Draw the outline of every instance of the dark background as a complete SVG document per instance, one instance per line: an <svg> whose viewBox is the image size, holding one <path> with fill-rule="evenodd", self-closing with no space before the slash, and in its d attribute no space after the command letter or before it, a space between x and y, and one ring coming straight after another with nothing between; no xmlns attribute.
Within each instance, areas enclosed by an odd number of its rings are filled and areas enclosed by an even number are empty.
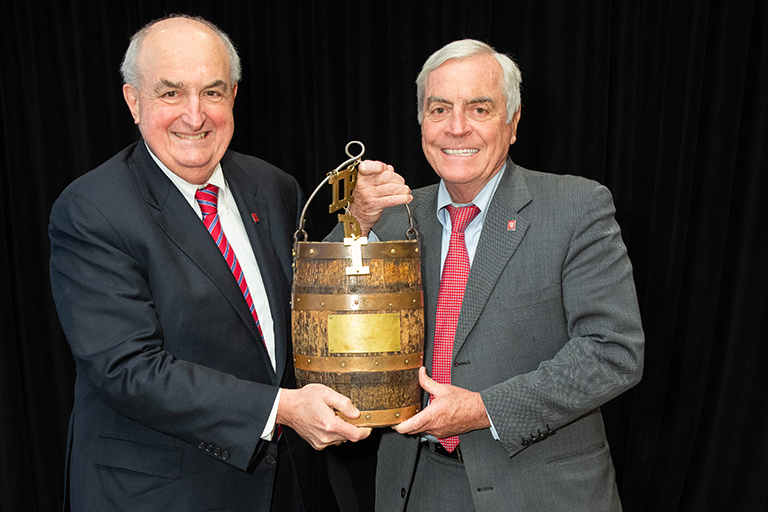
<svg viewBox="0 0 768 512"><path fill-rule="evenodd" d="M62 188L136 139L137 133L122 98L118 68L130 35L147 21L174 11L200 14L218 24L232 36L242 56L244 73L235 108L237 128L231 148L263 157L295 176L308 194L344 158L344 145L354 139L365 142L367 157L391 162L413 188L436 181L421 152L413 83L423 61L444 43L466 37L481 39L516 59L523 72L523 113L512 155L517 163L536 170L583 175L602 182L612 189L635 274L647 338L645 375L639 386L603 407L625 511L768 511L768 399L768 273L765 266L768 117L768 1L749 1L474 0L470 2L362 1L153 1L92 2L42 1L5 3L0 20L0 511L51 511L60 509L67 421L72 401L74 366L51 299L48 278L47 216ZM310 239L320 239L335 220L327 211L329 191L312 203ZM359 492L371 492L367 471L360 470ZM358 466L368 466L370 447L362 446Z"/></svg>

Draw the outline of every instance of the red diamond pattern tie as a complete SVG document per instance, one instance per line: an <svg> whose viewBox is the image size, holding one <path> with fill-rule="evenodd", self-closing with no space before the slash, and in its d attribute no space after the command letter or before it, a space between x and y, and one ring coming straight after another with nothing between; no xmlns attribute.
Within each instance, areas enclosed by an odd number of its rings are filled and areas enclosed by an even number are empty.
<svg viewBox="0 0 768 512"><path fill-rule="evenodd" d="M244 275L233 249L230 245L221 226L218 211L218 187L214 185L210 184L204 188L197 191L195 195L201 210L203 217L203 223L213 238L226 261L236 280L244 297L263 341L264 339L257 313Z"/></svg>
<svg viewBox="0 0 768 512"><path fill-rule="evenodd" d="M465 230L469 223L481 212L476 205L470 205L458 208L448 204L447 209L451 219L451 234L449 246L442 273L439 289L436 317L436 327L433 354L432 377L435 381L444 384L451 384L451 365L454 341L458 319L470 269L470 264L465 241ZM459 444L458 436L438 440L451 453Z"/></svg>

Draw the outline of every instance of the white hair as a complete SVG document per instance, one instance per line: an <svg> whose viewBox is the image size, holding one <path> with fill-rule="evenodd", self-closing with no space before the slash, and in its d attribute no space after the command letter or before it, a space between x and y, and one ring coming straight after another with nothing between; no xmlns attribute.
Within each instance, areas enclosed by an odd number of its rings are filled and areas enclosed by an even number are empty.
<svg viewBox="0 0 768 512"><path fill-rule="evenodd" d="M465 39L452 42L444 46L429 57L424 64L416 80L417 88L418 122L422 125L426 83L429 74L450 59L461 59L483 54L492 55L502 67L502 89L505 100L507 116L506 120L507 124L511 123L516 112L520 109L521 101L521 90L522 76L519 68L508 55L497 52L490 46L480 41L469 39Z"/></svg>
<svg viewBox="0 0 768 512"><path fill-rule="evenodd" d="M137 89L138 89L141 78L137 63L140 50L144 40L150 28L160 21L175 18L180 18L192 20L201 23L212 30L222 41L226 49L229 58L230 68L230 74L231 86L241 81L241 61L234 45L228 35L214 24L201 17L182 14L173 14L163 18L157 19L150 22L137 31L131 38L129 46L124 56L120 69L124 83L128 84Z"/></svg>

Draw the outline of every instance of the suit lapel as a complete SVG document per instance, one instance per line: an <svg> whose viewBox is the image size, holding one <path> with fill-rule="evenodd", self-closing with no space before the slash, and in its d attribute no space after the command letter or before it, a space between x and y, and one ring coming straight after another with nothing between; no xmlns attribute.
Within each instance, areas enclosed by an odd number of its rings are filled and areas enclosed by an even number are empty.
<svg viewBox="0 0 768 512"><path fill-rule="evenodd" d="M436 312L440 281L441 261L442 226L436 216L438 186L435 185L425 189L425 201L414 201L413 216L417 221L422 257L421 267L424 296L425 329L424 358L425 365L431 373L432 361L432 353L436 320Z"/></svg>
<svg viewBox="0 0 768 512"><path fill-rule="evenodd" d="M275 357L277 372L277 383L281 382L287 357L288 344L280 340L290 339L290 333L286 332L287 319L284 313L290 300L285 294L285 290L289 289L289 284L285 281L283 272L279 265L279 260L270 237L270 216L273 210L270 206L270 197L266 194L260 193L257 183L247 175L243 169L229 158L225 157L222 163L223 171L236 202L258 266L268 299L273 321L275 340ZM251 319L251 325L256 326Z"/></svg>
<svg viewBox="0 0 768 512"><path fill-rule="evenodd" d="M130 164L147 203L155 212L154 218L160 228L200 269L213 283L236 311L251 334L258 346L263 347L260 335L241 292L228 266L204 225L179 191L157 166L147 151L143 141L139 141ZM265 350L266 363L265 370L273 371Z"/></svg>
<svg viewBox="0 0 768 512"><path fill-rule="evenodd" d="M507 168L491 201L486 215L467 284L456 332L453 353L455 358L477 321L489 298L503 270L521 242L530 223L518 213L531 199L523 177L513 162L508 159Z"/></svg>

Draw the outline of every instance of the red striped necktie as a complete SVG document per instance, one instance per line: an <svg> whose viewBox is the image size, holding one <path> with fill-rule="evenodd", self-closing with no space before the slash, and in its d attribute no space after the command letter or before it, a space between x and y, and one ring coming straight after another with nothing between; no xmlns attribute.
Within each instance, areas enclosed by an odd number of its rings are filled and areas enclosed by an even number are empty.
<svg viewBox="0 0 768 512"><path fill-rule="evenodd" d="M233 249L230 245L221 226L218 211L218 187L209 183L205 188L197 190L195 195L203 216L203 223L211 235L226 261L236 280L244 297L261 336L262 341L266 344L256 310L244 275ZM282 425L276 423L276 438L280 439L282 435Z"/></svg>
<svg viewBox="0 0 768 512"><path fill-rule="evenodd" d="M446 384L451 384L451 365L456 328L470 269L470 264L465 241L465 230L469 223L481 212L476 205L470 205L458 208L448 204L447 209L451 219L451 234L449 246L443 268L439 288L436 318L436 327L433 351L432 378L439 383ZM459 436L452 436L438 441L451 453L459 444Z"/></svg>
<svg viewBox="0 0 768 512"><path fill-rule="evenodd" d="M233 249L230 245L221 226L218 210L218 187L209 183L205 188L198 189L195 195L201 210L203 217L203 223L214 240L227 263L242 292L263 341L264 339L257 313L243 272Z"/></svg>

